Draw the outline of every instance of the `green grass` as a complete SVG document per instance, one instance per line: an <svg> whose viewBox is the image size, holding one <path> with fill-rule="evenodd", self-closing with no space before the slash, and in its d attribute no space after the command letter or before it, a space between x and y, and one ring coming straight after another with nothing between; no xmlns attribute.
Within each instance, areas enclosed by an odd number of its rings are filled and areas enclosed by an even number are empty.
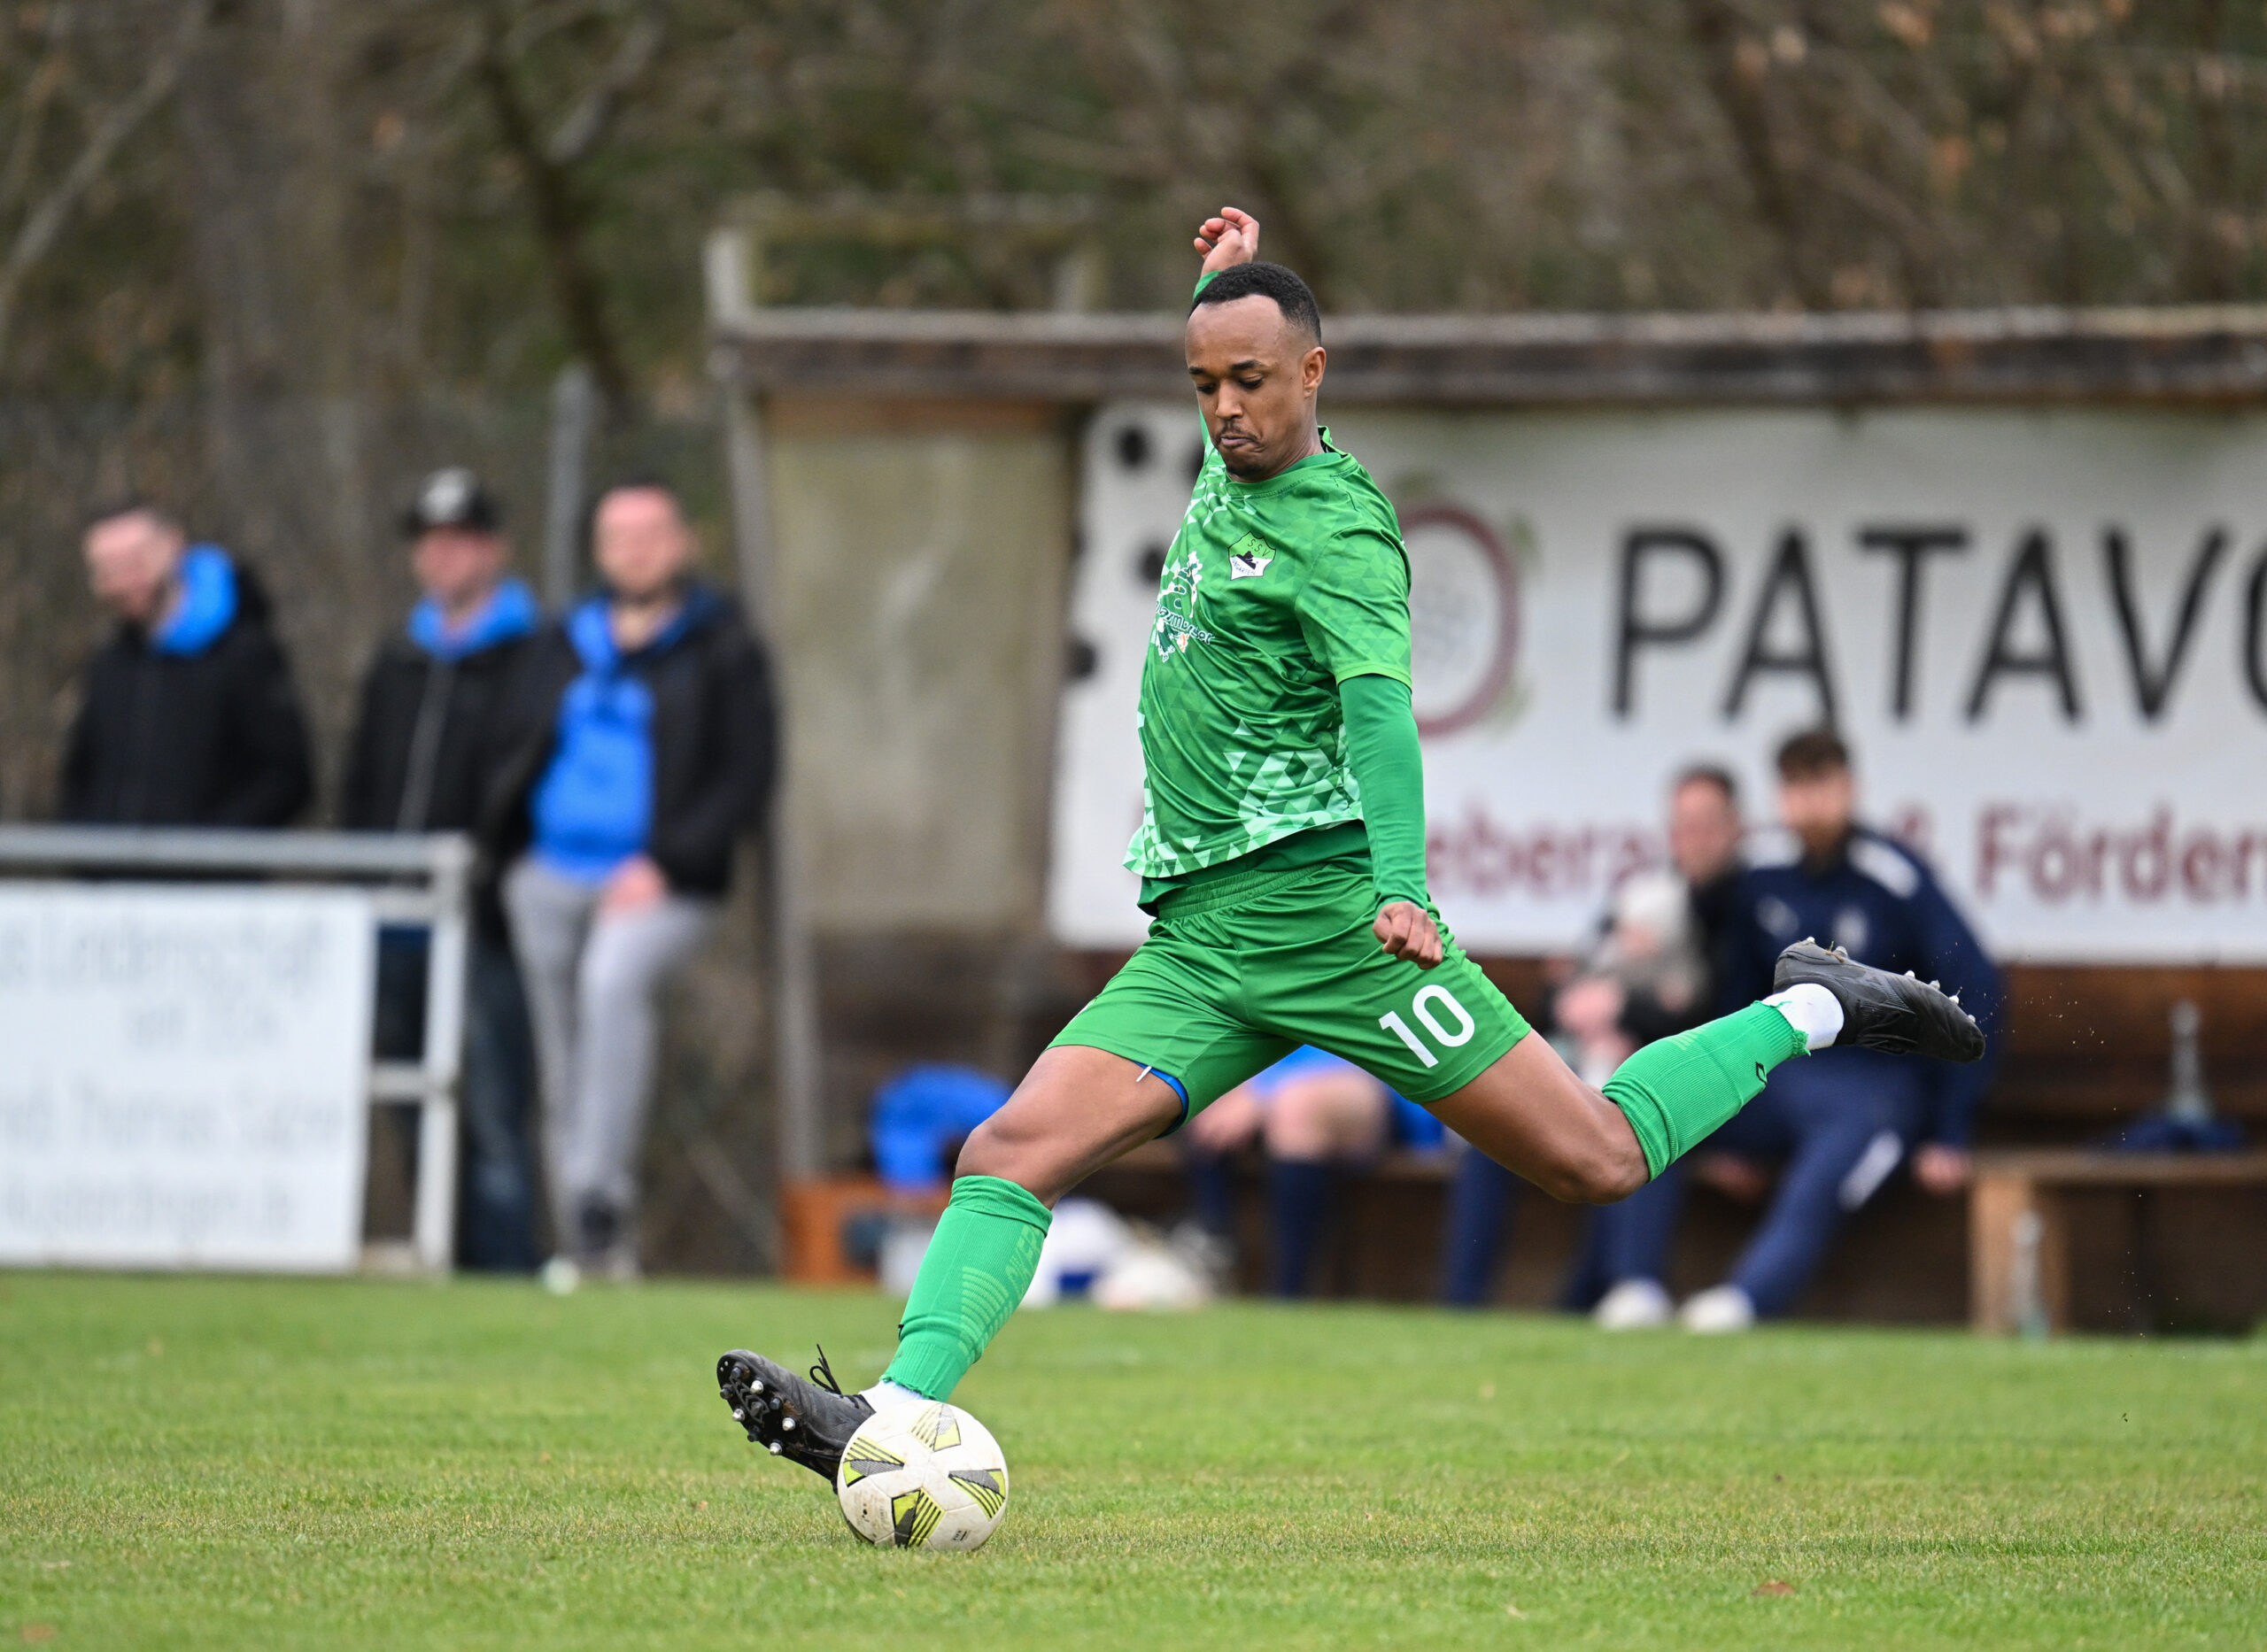
<svg viewBox="0 0 2267 1652"><path fill-rule="evenodd" d="M710 1386L714 1355L741 1341L793 1355L820 1339L846 1378L867 1381L889 1348L894 1305L878 1297L685 1284L548 1299L528 1286L144 1278L0 1274L0 1640L73 1648L773 1647L1321 1647L2229 1646L2267 1644L2267 1341L1989 1343L1959 1334L1783 1329L1737 1339L1600 1336L1573 1322L1372 1308L1229 1306L1186 1318L1124 1318L1075 1308L1018 1318L959 1396L1002 1438L1015 1477L1008 1523L976 1556L905 1555L856 1545L816 1479L740 1444Z"/></svg>

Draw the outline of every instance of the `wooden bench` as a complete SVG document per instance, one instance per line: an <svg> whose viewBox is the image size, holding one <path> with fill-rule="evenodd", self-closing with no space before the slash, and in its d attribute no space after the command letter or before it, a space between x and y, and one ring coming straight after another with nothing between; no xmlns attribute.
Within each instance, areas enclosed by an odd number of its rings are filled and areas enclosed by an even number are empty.
<svg viewBox="0 0 2267 1652"><path fill-rule="evenodd" d="M2079 1189L2150 1191L2267 1186L2267 1151L2224 1154L2136 1154L2088 1148L1978 1152L1969 1196L1970 1325L1978 1332L2046 1331L2067 1328L2070 1322L2070 1233L2061 1193Z"/></svg>

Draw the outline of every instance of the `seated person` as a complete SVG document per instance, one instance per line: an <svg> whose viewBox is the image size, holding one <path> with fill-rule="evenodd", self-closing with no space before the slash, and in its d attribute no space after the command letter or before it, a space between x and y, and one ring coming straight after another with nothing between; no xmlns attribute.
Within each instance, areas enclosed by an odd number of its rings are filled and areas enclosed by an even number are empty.
<svg viewBox="0 0 2267 1652"><path fill-rule="evenodd" d="M1228 1156L1257 1139L1265 1148L1273 1245L1271 1293L1286 1298L1304 1294L1341 1167L1373 1159L1394 1139L1420 1149L1439 1146L1444 1130L1431 1115L1398 1097L1363 1069L1316 1048L1302 1047L1226 1094L1190 1122L1185 1150L1200 1223L1215 1241L1232 1252L1234 1225Z"/></svg>
<svg viewBox="0 0 2267 1652"><path fill-rule="evenodd" d="M1762 1222L1726 1282L1691 1298L1677 1317L1693 1332L1734 1332L1790 1308L1816 1269L1844 1216L1861 1207L1911 1150L1913 1176L1929 1192L1948 1194L1965 1185L1971 1118L1988 1082L1997 1046L1998 971L1919 856L1854 820L1854 783L1847 748L1831 730L1815 730L1792 737L1777 753L1783 835L1759 848L1739 885L1732 996L1766 989L1780 948L1810 936L1869 965L1942 981L1986 1031L1992 1052L1968 1066L1902 1061L1876 1052L1838 1047L1776 1070L1760 1098L1715 1133L1691 1162L1714 1158L1719 1184L1760 1196L1777 1176ZM1594 1219L1604 1252L1620 1264L1597 1316L1613 1329L1664 1323L1669 1316L1665 1261L1683 1200L1683 1175L1674 1166L1621 1204L1599 1209Z"/></svg>
<svg viewBox="0 0 2267 1652"><path fill-rule="evenodd" d="M1640 1046L1696 1025L1709 1015L1744 830L1735 780L1722 768L1697 765L1682 772L1672 785L1668 838L1672 868L1636 875L1618 887L1598 943L1586 957L1562 966L1560 982L1547 1002L1544 1027L1567 1061L1588 1083L1600 1084ZM1477 1307L1488 1300L1516 1181L1510 1172L1479 1153L1462 1153L1450 1198L1443 1300L1459 1306ZM1573 1305L1587 1308L1605 1291L1594 1239L1570 1282L1567 1295Z"/></svg>

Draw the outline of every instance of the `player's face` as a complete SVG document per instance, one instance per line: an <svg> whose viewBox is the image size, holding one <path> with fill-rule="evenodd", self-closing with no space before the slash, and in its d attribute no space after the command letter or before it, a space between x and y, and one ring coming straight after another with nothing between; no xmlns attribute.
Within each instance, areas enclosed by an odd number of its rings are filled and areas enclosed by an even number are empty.
<svg viewBox="0 0 2267 1652"><path fill-rule="evenodd" d="M1273 298L1256 294L1230 303L1198 306L1188 318L1185 336L1188 367L1210 436L1229 472L1241 480L1257 481L1273 475L1311 452L1315 399L1327 359L1323 349L1289 325Z"/></svg>
<svg viewBox="0 0 2267 1652"><path fill-rule="evenodd" d="M650 600L666 591L680 579L691 563L695 544L673 497L658 488L620 488L605 496L593 523L593 558L600 573L615 596L635 602Z"/></svg>
<svg viewBox="0 0 2267 1652"><path fill-rule="evenodd" d="M1706 884L1729 868L1738 850L1744 829L1738 810L1721 787L1709 781L1691 781L1677 788L1672 797L1668 832L1670 857L1677 871L1690 884Z"/></svg>
<svg viewBox="0 0 2267 1652"><path fill-rule="evenodd" d="M1835 768L1811 775L1783 778L1778 791L1781 822L1800 839L1808 856L1824 856L1838 847L1851 829L1854 815L1854 783L1848 768Z"/></svg>
<svg viewBox="0 0 2267 1652"><path fill-rule="evenodd" d="M85 536L84 551L91 589L97 598L127 622L144 627L154 621L173 591L172 582L183 552L183 541L179 530L148 513L135 510L95 524Z"/></svg>

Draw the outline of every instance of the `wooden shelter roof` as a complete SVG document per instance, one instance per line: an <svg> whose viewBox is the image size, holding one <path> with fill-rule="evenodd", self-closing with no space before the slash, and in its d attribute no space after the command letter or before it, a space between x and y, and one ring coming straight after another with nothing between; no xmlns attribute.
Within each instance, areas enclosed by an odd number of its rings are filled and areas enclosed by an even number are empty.
<svg viewBox="0 0 2267 1652"><path fill-rule="evenodd" d="M1907 403L2150 403L2235 405L2267 399L2267 305L2147 309L2009 309L1938 313L1342 315L1326 319L1331 400L1432 405L1869 405ZM876 398L997 398L1074 403L1186 393L1175 314L956 312L833 308L749 308L723 319L712 330L716 371L728 382L759 393L823 393Z"/></svg>

